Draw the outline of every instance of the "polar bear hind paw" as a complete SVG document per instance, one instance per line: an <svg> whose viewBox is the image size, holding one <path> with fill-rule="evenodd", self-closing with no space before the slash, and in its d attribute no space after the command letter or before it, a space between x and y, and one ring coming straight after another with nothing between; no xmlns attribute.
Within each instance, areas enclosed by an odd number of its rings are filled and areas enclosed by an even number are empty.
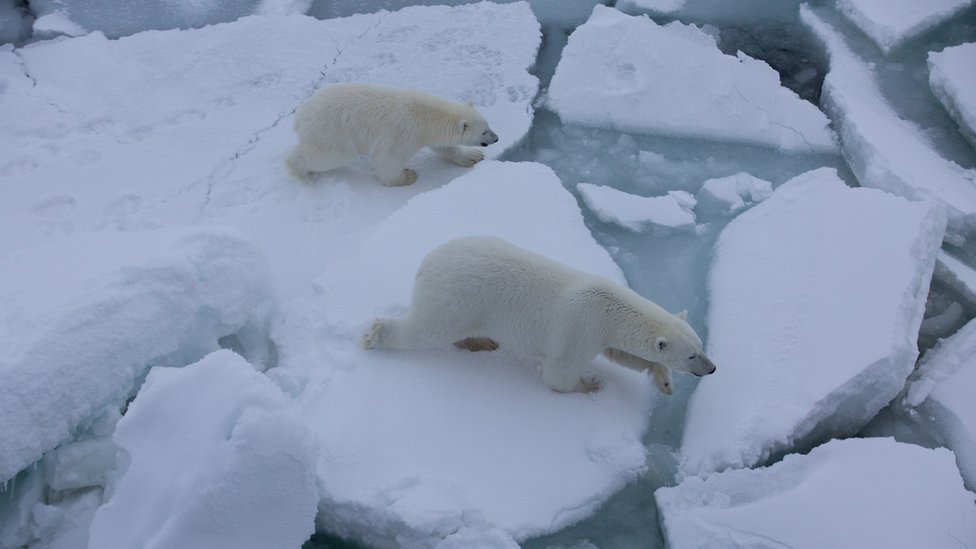
<svg viewBox="0 0 976 549"><path fill-rule="evenodd" d="M455 342L454 344L457 348L473 352L484 351L493 351L499 349L499 344L495 341L486 337L471 337Z"/></svg>
<svg viewBox="0 0 976 549"><path fill-rule="evenodd" d="M413 184L417 179L417 173L411 169L403 169L399 176L390 180L384 180L383 184L390 187L399 186L405 186Z"/></svg>
<svg viewBox="0 0 976 549"><path fill-rule="evenodd" d="M575 392L584 393L592 393L597 391L603 387L603 383L598 377L584 377L580 379Z"/></svg>
<svg viewBox="0 0 976 549"><path fill-rule="evenodd" d="M365 349L372 349L380 346L383 329L383 323L381 319L377 319L372 322L363 335L360 342L361 346Z"/></svg>

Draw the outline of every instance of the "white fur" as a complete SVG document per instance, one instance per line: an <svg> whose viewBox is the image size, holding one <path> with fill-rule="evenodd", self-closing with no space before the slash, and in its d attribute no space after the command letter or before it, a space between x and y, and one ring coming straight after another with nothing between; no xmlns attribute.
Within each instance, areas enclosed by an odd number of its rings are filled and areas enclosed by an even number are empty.
<svg viewBox="0 0 976 549"><path fill-rule="evenodd" d="M424 146L431 147L443 157L456 164L469 167L484 159L484 154L474 147L486 146L497 141L497 137L473 106L457 104L417 91L386 88L362 84L343 84L321 89L297 109L294 125L299 141L285 162L295 176L307 181L317 172L325 172L346 166L362 154L372 158L378 179L387 186L408 185L416 180L416 172L406 168L407 161Z"/></svg>
<svg viewBox="0 0 976 549"><path fill-rule="evenodd" d="M660 390L670 389L670 377L662 368L707 375L716 369L702 351L702 342L684 319L684 313L672 314L638 294L603 277L588 274L493 237L460 237L428 253L417 272L411 307L405 317L398 319L376 319L363 336L362 345L367 348L420 349L458 343L460 347L478 350L488 347L486 340L515 352L542 358L542 378L551 389L562 392L595 390L599 386L581 376L600 352L626 367L652 373Z"/></svg>

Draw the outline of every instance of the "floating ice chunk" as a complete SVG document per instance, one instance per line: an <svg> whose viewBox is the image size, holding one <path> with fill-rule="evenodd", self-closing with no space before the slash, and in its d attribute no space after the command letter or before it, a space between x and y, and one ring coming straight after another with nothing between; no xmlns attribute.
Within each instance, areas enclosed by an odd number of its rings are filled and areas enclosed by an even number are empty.
<svg viewBox="0 0 976 549"><path fill-rule="evenodd" d="M617 8L626 13L647 13L659 15L671 15L680 12L685 6L687 0L621 0L616 5Z"/></svg>
<svg viewBox="0 0 976 549"><path fill-rule="evenodd" d="M886 55L899 46L951 18L972 4L972 0L928 0L921 2L917 0L837 0L836 7L846 18L868 36Z"/></svg>
<svg viewBox="0 0 976 549"><path fill-rule="evenodd" d="M183 365L216 348L218 339L253 325L263 325L270 308L267 267L256 248L231 232L214 229L168 229L141 233L79 235L19 253L0 265L0 370L0 415L3 419L4 444L0 445L0 480L5 481L71 436L77 427L101 414L106 407L120 407L151 364Z"/></svg>
<svg viewBox="0 0 976 549"><path fill-rule="evenodd" d="M695 216L693 210L697 201L691 194L684 191L671 191L666 195L655 197L645 197L624 192L609 186L603 186L586 183L579 183L577 188L587 206L604 222L616 224L639 233L652 226L657 230L695 230Z"/></svg>
<svg viewBox="0 0 976 549"><path fill-rule="evenodd" d="M751 470L734 470L712 475L706 479L688 478L675 487L660 488L654 493L667 546L675 549L713 547L734 547L816 549L827 547L937 547L972 546L976 541L976 508L973 494L966 491L952 462L952 453L944 449L929 449L884 438L833 440L804 455L790 455L770 467Z"/></svg>
<svg viewBox="0 0 976 549"><path fill-rule="evenodd" d="M869 65L862 60L846 45L842 36L806 4L800 10L802 20L826 46L830 59L830 69L823 86L822 105L831 116L839 132L844 156L862 186L878 188L916 200L935 200L946 207L949 220L946 240L958 244L976 229L976 171L965 169L943 157L931 147L921 130L899 116L882 96Z"/></svg>
<svg viewBox="0 0 976 549"><path fill-rule="evenodd" d="M502 532L517 541L557 530L592 513L612 494L637 477L646 467L641 438L655 394L648 378L598 361L593 368L605 385L594 394L557 394L546 387L537 371L538 361L504 351L472 353L451 348L409 352L359 349L358 339L373 316L403 314L409 305L416 269L425 255L436 246L462 235L490 234L573 266L623 283L622 273L585 227L577 202L548 167L531 163L503 163L487 161L447 185L414 198L356 243L352 254L333 264L316 282L318 295L302 298L286 306L273 333L280 354L276 376L291 376L301 388L302 414L323 445L318 469L322 491L319 526L376 546L432 546L456 532L481 533Z"/></svg>
<svg viewBox="0 0 976 549"><path fill-rule="evenodd" d="M900 392L912 370L918 353L916 343L936 254L941 243L946 220L937 206L914 202L873 189L849 189L831 168L804 173L779 187L770 198L734 219L720 234L711 271L708 352L718 366L717 374L701 380L691 397L680 451L684 473L694 475L760 464L775 454L809 446L825 436L855 432Z"/></svg>
<svg viewBox="0 0 976 549"><path fill-rule="evenodd" d="M200 547L298 547L313 533L317 499L315 480L316 450L304 425L289 411L291 401L269 380L238 355L222 349L183 369L154 368L112 436L121 449L121 473L106 503L98 510L91 525L89 547L116 548L146 547L171 548Z"/></svg>
<svg viewBox="0 0 976 549"><path fill-rule="evenodd" d="M969 43L947 48L940 52L931 52L928 57L929 81L932 91L958 125L962 134L972 146L976 148L976 69L976 43Z"/></svg>
<svg viewBox="0 0 976 549"><path fill-rule="evenodd" d="M724 213L734 213L767 199L772 193L772 183L755 177L743 172L728 177L716 178L705 181L696 198L702 208L720 210Z"/></svg>
<svg viewBox="0 0 976 549"><path fill-rule="evenodd" d="M934 275L937 279L946 284L960 295L969 307L976 307L976 271L946 251L940 251L937 256Z"/></svg>
<svg viewBox="0 0 976 549"><path fill-rule="evenodd" d="M976 401L973 397L976 392L976 321L971 320L955 334L943 340L935 347L925 354L920 362L917 379L909 385L905 403L917 408L925 415L934 419L947 446L954 452L959 469L969 489L976 490Z"/></svg>
<svg viewBox="0 0 976 549"><path fill-rule="evenodd" d="M749 143L802 152L836 150L828 118L814 106L780 85L778 74L766 64L740 53L737 57L725 55L718 49L714 38L697 27L676 22L661 27L645 16L630 16L598 4L587 22L571 35L550 85L548 103L564 122L610 127L618 130Z"/></svg>

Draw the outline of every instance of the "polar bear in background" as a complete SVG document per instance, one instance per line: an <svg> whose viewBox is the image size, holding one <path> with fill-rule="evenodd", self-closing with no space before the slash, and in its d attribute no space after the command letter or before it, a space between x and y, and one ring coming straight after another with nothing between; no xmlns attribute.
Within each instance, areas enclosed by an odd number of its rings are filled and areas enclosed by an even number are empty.
<svg viewBox="0 0 976 549"><path fill-rule="evenodd" d="M324 172L347 166L360 155L367 155L372 159L378 179L386 186L411 185L417 178L416 172L406 168L407 161L424 146L430 147L448 160L463 167L470 167L484 159L484 154L474 147L485 147L498 141L497 136L473 106L453 103L419 91L395 89L363 84L340 84L320 90L297 109L294 127L300 141L285 161L290 171L299 178L308 182L314 172Z"/></svg>
<svg viewBox="0 0 976 549"><path fill-rule="evenodd" d="M402 319L376 319L363 335L362 344L364 348L420 349L452 344L471 350L492 350L500 346L521 354L542 357L542 377L547 386L558 392L585 392L599 389L599 384L581 377L594 358L601 353L623 366L654 374L657 385L664 393L670 391L670 377L663 368L704 376L715 371L715 366L702 351L702 342L685 320L685 313L674 315L629 289L600 276L588 274L491 236L457 238L435 249L426 256L417 272L410 310ZM662 387L666 379L668 391Z"/></svg>

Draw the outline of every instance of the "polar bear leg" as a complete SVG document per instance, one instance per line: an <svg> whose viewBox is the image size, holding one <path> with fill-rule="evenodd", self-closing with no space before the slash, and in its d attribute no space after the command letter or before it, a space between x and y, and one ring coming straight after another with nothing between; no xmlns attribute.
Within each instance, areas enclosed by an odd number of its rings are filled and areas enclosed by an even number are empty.
<svg viewBox="0 0 976 549"><path fill-rule="evenodd" d="M476 148L464 146L448 146L446 147L431 147L434 151L444 158L453 163L463 167L471 167L485 159L484 153Z"/></svg>
<svg viewBox="0 0 976 549"><path fill-rule="evenodd" d="M314 173L331 171L349 165L356 156L334 148L315 147L311 150L303 145L298 145L287 158L286 163L291 173L300 179L310 181Z"/></svg>
<svg viewBox="0 0 976 549"><path fill-rule="evenodd" d="M591 392L599 388L599 384L594 381L582 379L582 374L588 363L580 361L576 356L567 354L555 357L546 357L542 365L542 372L543 380L550 389L561 393L578 392Z"/></svg>
<svg viewBox="0 0 976 549"><path fill-rule="evenodd" d="M409 185L415 182L417 178L417 173L413 170L402 167L402 164L376 164L376 176L384 186L404 186Z"/></svg>
<svg viewBox="0 0 976 549"><path fill-rule="evenodd" d="M409 316L401 319L380 318L375 320L367 329L360 342L364 348L381 348L403 350L415 350L435 348L445 346L463 338L449 329L427 326Z"/></svg>

